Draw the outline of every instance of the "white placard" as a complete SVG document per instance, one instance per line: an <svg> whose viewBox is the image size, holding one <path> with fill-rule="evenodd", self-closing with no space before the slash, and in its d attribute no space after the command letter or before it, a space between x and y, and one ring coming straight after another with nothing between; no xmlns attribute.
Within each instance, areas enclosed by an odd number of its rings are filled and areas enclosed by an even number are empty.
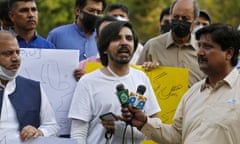
<svg viewBox="0 0 240 144"><path fill-rule="evenodd" d="M20 75L22 75L28 78L35 80L40 81L43 88L46 93L53 108L56 114L57 121L61 129L58 135L70 134L70 119L67 118L69 108L74 90L75 89L76 81L73 76L73 72L76 68L78 64L79 56L79 51L77 50L43 49L29 48L22 48L20 53L22 60L20 71Z"/></svg>

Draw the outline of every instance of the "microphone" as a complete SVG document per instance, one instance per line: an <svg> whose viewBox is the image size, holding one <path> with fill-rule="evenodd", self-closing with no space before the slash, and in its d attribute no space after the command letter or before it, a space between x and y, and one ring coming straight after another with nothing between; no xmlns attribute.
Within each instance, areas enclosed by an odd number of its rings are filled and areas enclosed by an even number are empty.
<svg viewBox="0 0 240 144"><path fill-rule="evenodd" d="M117 95L120 102L123 107L127 107L129 103L129 97L128 96L129 94L127 89L125 89L123 84L118 84L116 88L117 90Z"/></svg>
<svg viewBox="0 0 240 144"><path fill-rule="evenodd" d="M125 108L128 107L129 101L129 94L128 89L125 89L123 84L119 84L119 86L118 84L116 88L117 90L117 95L120 102L123 108L124 106ZM131 125L131 119L130 121L126 121L127 126L128 125ZM125 130L126 132L126 127Z"/></svg>
<svg viewBox="0 0 240 144"><path fill-rule="evenodd" d="M137 88L137 92L135 93L131 92L129 96L129 104L134 107L139 109L143 109L147 100L147 98L143 96L146 90L146 87L143 85L139 85Z"/></svg>

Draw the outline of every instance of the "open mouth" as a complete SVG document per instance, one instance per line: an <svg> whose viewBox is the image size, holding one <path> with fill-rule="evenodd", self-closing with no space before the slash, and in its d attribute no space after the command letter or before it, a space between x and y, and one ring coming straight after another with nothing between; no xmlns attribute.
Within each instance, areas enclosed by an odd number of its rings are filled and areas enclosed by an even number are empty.
<svg viewBox="0 0 240 144"><path fill-rule="evenodd" d="M198 63L207 63L208 61L208 59L204 57L199 57L198 59Z"/></svg>
<svg viewBox="0 0 240 144"><path fill-rule="evenodd" d="M118 51L118 55L122 57L129 57L130 55L130 51L128 50L120 50L122 51Z"/></svg>
<svg viewBox="0 0 240 144"><path fill-rule="evenodd" d="M116 52L119 54L125 54L129 55L130 53L130 51L128 47L127 46L124 46L120 47L120 49Z"/></svg>

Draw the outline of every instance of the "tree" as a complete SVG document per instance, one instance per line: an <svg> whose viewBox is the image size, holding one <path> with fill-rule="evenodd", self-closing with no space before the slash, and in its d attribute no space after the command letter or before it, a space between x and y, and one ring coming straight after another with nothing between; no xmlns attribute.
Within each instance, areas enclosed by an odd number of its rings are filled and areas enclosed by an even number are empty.
<svg viewBox="0 0 240 144"><path fill-rule="evenodd" d="M144 42L155 36L159 34L159 15L162 9L170 5L172 1L166 0L128 0L130 1L122 0L107 0L108 4L116 2L124 3L129 6L130 12L130 19L134 26L138 34L140 41ZM68 23L72 23L75 19L74 11L74 7L75 1L71 0L42 0L38 2L39 14L39 20L38 33L46 37L49 31L55 27ZM238 0L224 1L226 0L198 0L200 8L208 11L211 17L213 22L221 22L230 24L236 27L240 24L239 20L240 14L238 11L240 8L240 1Z"/></svg>
<svg viewBox="0 0 240 144"><path fill-rule="evenodd" d="M61 25L73 22L75 18L74 11L74 2L71 0L43 0L45 1L38 2L39 18L39 22L38 27L37 29L40 34L45 37L47 36L49 31L54 28Z"/></svg>

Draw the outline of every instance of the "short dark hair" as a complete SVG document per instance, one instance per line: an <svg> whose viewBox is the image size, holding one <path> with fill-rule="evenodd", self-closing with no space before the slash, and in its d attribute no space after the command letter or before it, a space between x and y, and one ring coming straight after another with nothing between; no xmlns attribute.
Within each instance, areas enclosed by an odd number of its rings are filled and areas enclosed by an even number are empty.
<svg viewBox="0 0 240 144"><path fill-rule="evenodd" d="M86 5L88 0L76 0L75 3L75 8L80 7L78 8L83 9ZM92 1L98 2L102 2L103 6L102 12L103 11L104 11L106 7L106 0L94 0Z"/></svg>
<svg viewBox="0 0 240 144"><path fill-rule="evenodd" d="M209 21L209 23L211 23L211 19L209 15L206 11L202 10L200 10L199 18L200 17L202 17Z"/></svg>
<svg viewBox="0 0 240 144"><path fill-rule="evenodd" d="M234 52L233 56L231 60L231 64L232 66L236 66L238 62L238 57L240 45L240 32L238 32L235 28L230 25L219 23L214 23L216 24L211 24L200 29L195 33L196 35L196 39L199 40L202 35L210 34L212 40L221 46L221 50L225 51L226 50L230 48L234 48Z"/></svg>
<svg viewBox="0 0 240 144"><path fill-rule="evenodd" d="M102 23L105 22L110 21L108 22L117 21L117 19L115 17L111 16L105 16L105 17L98 19L97 23L96 24L96 32L98 37L99 35L99 28Z"/></svg>
<svg viewBox="0 0 240 144"><path fill-rule="evenodd" d="M8 1L1 1L0 4L0 20L5 21L3 22L7 22L7 24L11 24L12 26L12 21L10 19L8 15L9 9L9 5Z"/></svg>
<svg viewBox="0 0 240 144"><path fill-rule="evenodd" d="M10 10L14 7L17 2L27 2L32 1L36 3L36 1L34 0L9 0L9 8Z"/></svg>
<svg viewBox="0 0 240 144"><path fill-rule="evenodd" d="M120 3L115 3L111 4L107 7L106 12L107 13L113 11L111 10L120 9L123 11L129 16L129 9L127 5Z"/></svg>
<svg viewBox="0 0 240 144"><path fill-rule="evenodd" d="M100 34L99 39L97 45L98 43L98 49L100 56L100 58L102 65L107 66L108 64L108 57L105 53L105 52L108 48L110 43L119 33L122 28L123 27L127 27L131 30L133 34L134 46L134 50L136 50L138 43L138 38L135 31L130 23L126 21L115 21L111 23L110 24L103 28L102 32Z"/></svg>
<svg viewBox="0 0 240 144"><path fill-rule="evenodd" d="M160 14L160 20L159 18L160 22L161 22L164 16L165 15L169 15L170 13L170 7L167 7L163 9Z"/></svg>

